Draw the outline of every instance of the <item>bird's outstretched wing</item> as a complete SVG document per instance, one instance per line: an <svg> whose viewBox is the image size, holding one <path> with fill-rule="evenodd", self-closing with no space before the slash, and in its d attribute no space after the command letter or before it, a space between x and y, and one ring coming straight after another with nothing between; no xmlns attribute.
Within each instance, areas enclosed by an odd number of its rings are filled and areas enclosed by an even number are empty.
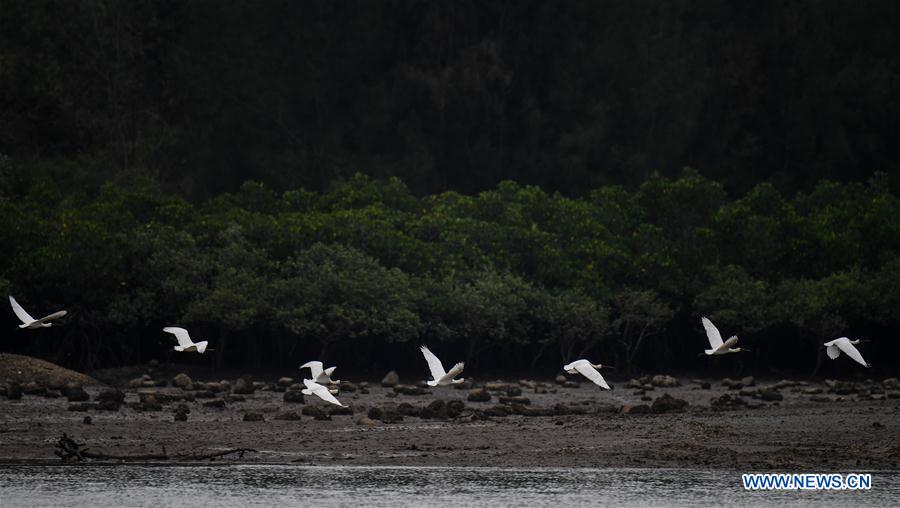
<svg viewBox="0 0 900 508"><path fill-rule="evenodd" d="M35 319L25 311L23 307L10 295L9 298L12 308L17 317L25 324L29 324L35 321Z"/></svg>
<svg viewBox="0 0 900 508"><path fill-rule="evenodd" d="M710 345L712 349L716 349L723 345L723 341L721 335L719 331L708 318L702 316L701 320L707 335Z"/></svg>
<svg viewBox="0 0 900 508"><path fill-rule="evenodd" d="M63 317L68 313L65 309L60 311L56 312L46 316L39 319L38 322L43 323L56 319Z"/></svg>
<svg viewBox="0 0 900 508"><path fill-rule="evenodd" d="M849 339L837 341L835 345L843 352L848 356L857 362L866 367L871 367L863 358L861 354L858 350L854 345L850 343Z"/></svg>
<svg viewBox="0 0 900 508"><path fill-rule="evenodd" d="M300 366L300 369L306 368L310 368L311 372L312 378L315 379L323 372L323 363L320 361L310 361Z"/></svg>
<svg viewBox="0 0 900 508"><path fill-rule="evenodd" d="M179 344L179 346L186 347L193 345L193 341L191 339L187 330L183 328L177 327L165 327L162 331L173 334L176 338Z"/></svg>
<svg viewBox="0 0 900 508"><path fill-rule="evenodd" d="M451 380L463 372L464 366L464 362L459 362L452 367L450 371L446 374Z"/></svg>
<svg viewBox="0 0 900 508"><path fill-rule="evenodd" d="M339 402L330 392L326 387L310 380L304 379L304 383L308 390L325 401L343 407L347 407Z"/></svg>
<svg viewBox="0 0 900 508"><path fill-rule="evenodd" d="M574 362L573 366L576 370L588 379L599 386L608 390L611 389L600 373L588 362Z"/></svg>
<svg viewBox="0 0 900 508"><path fill-rule="evenodd" d="M840 349L836 346L832 344L833 345L828 345L826 348L826 352L829 358L833 360L839 357L840 353Z"/></svg>
<svg viewBox="0 0 900 508"><path fill-rule="evenodd" d="M434 380L438 380L447 375L440 360L429 350L427 346L421 346L420 350L423 354L428 364L432 376Z"/></svg>

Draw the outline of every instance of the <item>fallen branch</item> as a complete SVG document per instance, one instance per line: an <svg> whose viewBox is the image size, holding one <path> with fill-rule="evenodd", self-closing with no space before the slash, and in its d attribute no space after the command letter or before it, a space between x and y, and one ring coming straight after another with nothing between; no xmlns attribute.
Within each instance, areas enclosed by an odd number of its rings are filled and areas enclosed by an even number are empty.
<svg viewBox="0 0 900 508"><path fill-rule="evenodd" d="M223 456L238 453L241 460L246 452L258 453L256 449L244 448L239 448L204 454L182 454L172 456L168 455L164 446L162 453L154 454L118 455L92 452L85 448L85 443L78 443L64 433L57 442L54 454L61 458L64 463L74 458L81 462L86 459L103 460L137 461L158 460L211 460Z"/></svg>

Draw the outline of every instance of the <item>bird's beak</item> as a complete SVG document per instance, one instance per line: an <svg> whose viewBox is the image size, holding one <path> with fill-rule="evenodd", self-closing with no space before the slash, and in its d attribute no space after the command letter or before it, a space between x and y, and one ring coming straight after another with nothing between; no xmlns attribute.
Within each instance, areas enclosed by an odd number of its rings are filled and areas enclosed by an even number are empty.
<svg viewBox="0 0 900 508"><path fill-rule="evenodd" d="M743 347L741 349L742 352L751 352L753 351L747 348Z"/></svg>
<svg viewBox="0 0 900 508"><path fill-rule="evenodd" d="M859 339L860 344L861 343L865 343L872 342L872 340L870 339Z"/></svg>

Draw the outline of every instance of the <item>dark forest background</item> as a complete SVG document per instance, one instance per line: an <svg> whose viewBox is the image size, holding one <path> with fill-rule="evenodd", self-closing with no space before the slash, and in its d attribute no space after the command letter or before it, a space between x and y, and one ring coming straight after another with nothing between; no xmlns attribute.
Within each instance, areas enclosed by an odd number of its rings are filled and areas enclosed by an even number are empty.
<svg viewBox="0 0 900 508"><path fill-rule="evenodd" d="M848 362L822 363L821 342L842 334L875 338L863 353L878 368L897 369L900 346L893 336L900 322L900 125L900 3L892 1L341 1L0 1L0 290L13 294L35 315L65 307L72 312L63 325L36 333L14 332L11 311L2 349L41 355L81 369L163 358L172 341L158 329L179 323L216 344L216 363L259 367L289 365L319 355L349 368L415 366L418 343L429 343L442 356L467 359L471 369L559 368L559 362L590 354L627 370L696 369L709 362L694 356L706 346L698 316L710 314L727 336L737 332L754 352L716 361L726 368L855 372Z"/></svg>

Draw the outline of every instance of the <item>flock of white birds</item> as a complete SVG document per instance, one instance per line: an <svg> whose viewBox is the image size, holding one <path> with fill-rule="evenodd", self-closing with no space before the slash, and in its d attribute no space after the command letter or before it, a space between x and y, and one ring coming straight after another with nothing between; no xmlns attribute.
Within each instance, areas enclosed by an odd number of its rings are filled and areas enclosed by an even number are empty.
<svg viewBox="0 0 900 508"><path fill-rule="evenodd" d="M337 367L324 368L323 362L311 361L300 366L301 370L309 367L311 379L303 379L306 388L301 391L306 395L315 395L327 402L344 407L326 385L336 385L341 381L330 378ZM427 346L421 346L421 351L427 363L432 379L426 382L430 386L439 386L462 383L465 378L457 378L464 370L464 362L457 362L449 371L445 370L439 358L431 352ZM705 355L719 355L750 351L746 348L736 347L738 336L732 336L724 342L718 328L707 318L702 316L701 321L711 348L704 351ZM870 367L855 345L863 341L842 337L837 339L824 343L828 357L834 360L842 353L863 366ZM20 329L37 329L53 326L49 322L67 315L67 310L60 310L39 319L33 318L13 297L9 296L10 303L15 314L22 322ZM580 374L603 389L611 389L598 370L609 365L595 364L585 359L579 359L562 367L569 374ZM179 327L166 327L162 330L173 335L178 343L173 349L178 352L195 352L201 354L212 349L208 348L208 341L193 342L187 329Z"/></svg>

